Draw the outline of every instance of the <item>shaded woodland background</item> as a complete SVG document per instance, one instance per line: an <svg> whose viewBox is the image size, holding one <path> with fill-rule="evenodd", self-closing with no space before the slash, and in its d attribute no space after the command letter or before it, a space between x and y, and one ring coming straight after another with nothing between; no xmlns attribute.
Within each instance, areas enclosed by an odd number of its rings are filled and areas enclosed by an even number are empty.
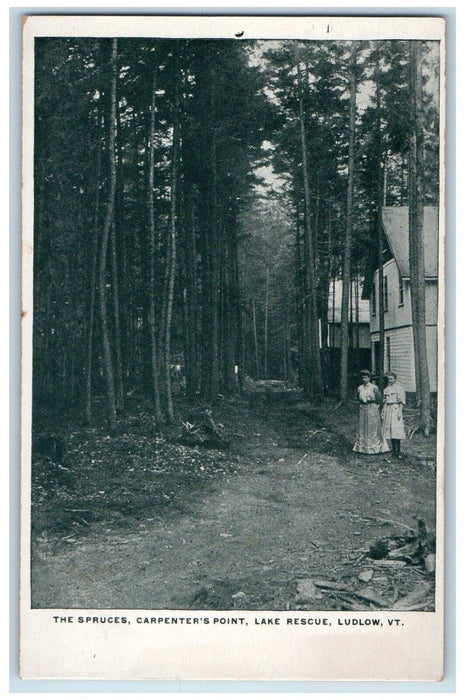
<svg viewBox="0 0 465 700"><path fill-rule="evenodd" d="M62 418L91 423L104 417L111 430L133 396L151 403L156 424L174 422L178 395L194 403L242 391L248 379L282 379L299 385L315 401L328 392L346 399L353 381L350 353L358 318L349 316L350 280L361 279L371 256L381 256L380 207L410 204L412 243L420 231L415 213L427 204L438 204L439 150L438 45L432 42L340 42L39 38L35 50L35 173L33 406L35 431L56 426ZM330 282L334 276L343 280L341 363L339 377L328 371L327 319ZM410 258L417 271L417 300L422 295L421 251ZM421 411L429 411L425 393Z"/></svg>

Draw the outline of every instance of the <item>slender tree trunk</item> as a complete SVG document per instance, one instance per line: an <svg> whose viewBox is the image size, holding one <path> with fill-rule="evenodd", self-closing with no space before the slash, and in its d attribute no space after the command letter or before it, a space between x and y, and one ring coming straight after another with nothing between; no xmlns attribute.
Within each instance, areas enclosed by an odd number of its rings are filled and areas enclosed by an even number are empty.
<svg viewBox="0 0 465 700"><path fill-rule="evenodd" d="M389 154L389 150L384 154L383 161L383 175L382 198L382 206L386 206L387 202L388 192L388 170Z"/></svg>
<svg viewBox="0 0 465 700"><path fill-rule="evenodd" d="M207 111L203 142L204 152L204 169L201 176L200 201L201 206L199 214L201 230L202 282L202 369L201 376L202 395L209 400L217 395L219 390L219 365L220 361L219 350L219 305L220 301L219 284L219 266L221 239L220 233L221 223L218 213L218 189L216 131L215 117L216 109L216 84L214 62L213 60L206 64L205 72L202 76L205 84L204 97Z"/></svg>
<svg viewBox="0 0 465 700"><path fill-rule="evenodd" d="M233 277L233 301L235 313L236 325L236 337L235 356L238 369L237 368L239 390L242 394L243 388L245 363L243 358L244 334L242 315L241 290L240 280L239 263L237 236L237 216L235 212L234 216L232 234L232 255Z"/></svg>
<svg viewBox="0 0 465 700"><path fill-rule="evenodd" d="M122 365L121 342L120 317L119 289L118 280L118 271L116 249L116 232L115 221L113 220L111 231L111 251L112 273L112 292L114 316L115 344L116 389L116 404L118 410L124 410L124 394Z"/></svg>
<svg viewBox="0 0 465 700"><path fill-rule="evenodd" d="M212 325L211 320L212 311L211 298L211 271L212 267L211 256L209 215L210 210L209 201L209 184L206 177L204 177L199 188L199 222L200 234L199 238L201 259L201 302L200 306L201 314L201 395L208 400L211 396L211 361L212 353L211 330Z"/></svg>
<svg viewBox="0 0 465 700"><path fill-rule="evenodd" d="M350 90L349 117L349 147L347 193L347 207L344 246L342 292L341 311L341 375L340 396L342 401L346 402L348 398L348 347L349 341L348 330L348 311L351 265L352 230L353 208L354 170L354 146L356 102L356 74L355 76L358 45L355 41L352 46L350 61L350 72L349 76Z"/></svg>
<svg viewBox="0 0 465 700"><path fill-rule="evenodd" d="M349 295L349 348L352 349L353 347L353 287L353 280L352 267L351 270L350 278ZM351 371L353 371L352 362L349 363Z"/></svg>
<svg viewBox="0 0 465 700"><path fill-rule="evenodd" d="M328 318L331 272L332 230L331 211L328 212L327 237L327 244L320 268L319 291L319 312L321 328L321 353L322 373L324 386L326 387L328 383L328 364L329 360L328 339L328 329L329 327Z"/></svg>
<svg viewBox="0 0 465 700"><path fill-rule="evenodd" d="M222 248L221 223L218 213L218 186L217 163L217 152L215 126L213 119L215 112L215 98L213 84L214 75L212 70L211 111L211 173L212 177L211 186L210 235L212 268L211 275L211 301L212 305L211 320L212 324L211 329L212 356L211 375L211 398L215 397L219 391L220 344L220 328L219 315L220 293L220 261Z"/></svg>
<svg viewBox="0 0 465 700"><path fill-rule="evenodd" d="M379 330L379 385L382 386L384 375L385 334L384 311L384 289L383 244L384 238L383 231L382 214L384 194L384 176L386 169L383 165L383 151L381 127L381 97L379 67L379 57L376 72L376 129L377 151L377 211L376 215L377 227L378 288Z"/></svg>
<svg viewBox="0 0 465 700"><path fill-rule="evenodd" d="M130 340L130 332L129 315L130 311L129 292L129 283L127 269L127 230L125 206L125 179L126 175L123 156L121 148L121 156L118 160L117 169L115 200L115 218L117 245L117 254L119 275L118 276L119 315L121 346L121 362L123 377L123 388L127 388L124 383L130 380L131 373L129 356ZM119 137L123 138L122 133L125 127L125 121L121 119L121 115L118 111L116 133L117 155L119 152L118 147Z"/></svg>
<svg viewBox="0 0 465 700"><path fill-rule="evenodd" d="M64 403L68 403L67 398L68 400L67 391L67 359L66 344L63 343L61 347L62 361L61 384L61 396L63 397Z"/></svg>
<svg viewBox="0 0 465 700"><path fill-rule="evenodd" d="M110 230L114 214L114 208L116 184L115 132L116 118L116 90L117 68L117 39L113 39L112 46L112 55L111 102L109 128L110 188L101 244L99 272L99 303L102 331L104 370L107 388L109 424L110 430L114 430L116 422L116 405L114 379L108 323L106 296L106 287L107 253Z"/></svg>
<svg viewBox="0 0 465 700"><path fill-rule="evenodd" d="M336 340L335 333L335 297L336 283L335 272L334 275L332 279L332 344L331 342L333 349L335 346L335 338Z"/></svg>
<svg viewBox="0 0 465 700"><path fill-rule="evenodd" d="M250 352L248 338L248 324L245 309L242 309L241 314L241 345L242 371L242 377L239 373L239 388L242 393L244 389L244 381L245 375L251 375L252 371L251 366Z"/></svg>
<svg viewBox="0 0 465 700"><path fill-rule="evenodd" d="M154 151L155 129L156 89L156 77L157 65L154 70L152 89L150 124L149 163L149 190L148 194L149 204L149 317L148 317L151 352L152 383L153 401L155 412L155 418L159 425L163 420L160 397L158 351L157 344L156 321L156 276L155 269L156 247L155 222L154 201Z"/></svg>
<svg viewBox="0 0 465 700"><path fill-rule="evenodd" d="M219 308L218 323L219 371L220 384L219 389L222 393L228 394L230 387L230 383L231 359L230 355L231 347L231 328L229 316L229 278L228 261L229 255L227 233L224 235L224 231L220 230L220 240L218 281Z"/></svg>
<svg viewBox="0 0 465 700"><path fill-rule="evenodd" d="M382 384L384 375L384 359L385 337L384 308L384 279L383 256L383 237L382 212L378 207L377 220L377 247L378 269L378 299L379 321L379 383Z"/></svg>
<svg viewBox="0 0 465 700"><path fill-rule="evenodd" d="M321 301L320 306L320 310L323 363L326 359L328 343L328 307L330 282L331 264L332 238L332 226L331 215L330 211L328 215L327 244L327 248L326 255L322 264L320 280L320 297Z"/></svg>
<svg viewBox="0 0 465 700"><path fill-rule="evenodd" d="M162 298L157 340L158 350L157 355L160 359L159 373L160 381L159 383L160 393L163 393L166 401L166 364L164 360L166 347L166 336L169 290L172 252L171 229L171 225L166 235L165 252L165 259L163 280L162 293Z"/></svg>
<svg viewBox="0 0 465 700"><path fill-rule="evenodd" d="M307 234L306 224L303 228L302 243L302 269L301 273L302 287L302 341L301 372L302 384L307 394L311 394L311 378L312 352L314 333L314 328L311 322L311 284L310 261L309 238Z"/></svg>
<svg viewBox="0 0 465 700"><path fill-rule="evenodd" d="M287 368L286 377L287 381L292 381L293 377L292 368L291 343L291 331L289 322L289 318L291 318L290 308L287 318L286 329L286 346Z"/></svg>
<svg viewBox="0 0 465 700"><path fill-rule="evenodd" d="M410 88L412 127L410 137L409 162L409 252L414 346L417 396L420 400L420 426L425 435L429 435L431 426L430 405L430 390L426 335L425 271L423 227L424 223L423 192L423 156L422 94L421 49L416 41L410 41Z"/></svg>
<svg viewBox="0 0 465 700"><path fill-rule="evenodd" d="M288 368L287 361L287 328L285 324L283 331L282 342L282 357L283 365L282 363L283 373L283 379L286 383L288 381L287 366Z"/></svg>
<svg viewBox="0 0 465 700"><path fill-rule="evenodd" d="M259 350L258 345L257 329L256 316L255 301L253 298L252 303L253 326L254 340L255 351L256 367L256 378L259 379L260 377Z"/></svg>
<svg viewBox="0 0 465 700"><path fill-rule="evenodd" d="M304 333L304 319L303 308L305 291L302 272L301 238L300 231L300 214L299 209L297 206L296 229L295 254L295 281L297 338L299 365L299 380L303 384L303 374L302 370L304 365L305 352Z"/></svg>
<svg viewBox="0 0 465 700"><path fill-rule="evenodd" d="M167 409L169 422L174 422L174 412L172 398L171 373L171 328L176 266L177 211L178 167L180 140L180 117L179 110L180 98L179 94L180 84L179 68L176 66L177 72L176 77L174 110L173 121L173 133L171 183L170 226L170 261L165 338L165 372Z"/></svg>
<svg viewBox="0 0 465 700"><path fill-rule="evenodd" d="M358 266L356 271L355 292L355 345L357 352L357 359L358 357L358 351L360 347L359 310L359 271Z"/></svg>
<svg viewBox="0 0 465 700"><path fill-rule="evenodd" d="M165 360L166 352L166 336L170 277L172 261L172 242L171 219L170 224L165 236L165 254L161 300L161 306L157 334L157 358L159 358L159 381L160 399L162 395L166 408L167 402L167 382L166 369L167 369Z"/></svg>
<svg viewBox="0 0 465 700"><path fill-rule="evenodd" d="M185 279L185 313L186 317L185 324L185 357L186 391L188 398L193 399L198 388L197 343L197 255L196 226L192 185L188 184L185 196L186 223L185 228L185 253L184 257Z"/></svg>
<svg viewBox="0 0 465 700"><path fill-rule="evenodd" d="M402 159L400 163L400 206L402 207L404 206L405 192L405 157L403 153L402 155Z"/></svg>
<svg viewBox="0 0 465 700"><path fill-rule="evenodd" d="M99 231L100 189L101 165L101 155L100 132L99 134L98 147L96 187L94 215L94 237L91 268L91 275L89 305L89 320L87 350L86 375L85 412L86 422L90 425L92 421L92 369L93 347L93 339L97 272L98 247Z"/></svg>
<svg viewBox="0 0 465 700"><path fill-rule="evenodd" d="M69 364L70 349L69 342L67 342L67 337L66 328L62 328L61 342L63 355L63 373L62 377L63 381L62 395L66 404L69 404L70 400L69 389ZM64 268L64 281L63 285L64 293L64 298L69 304L70 296L70 273L68 261L66 261Z"/></svg>
<svg viewBox="0 0 465 700"><path fill-rule="evenodd" d="M300 63L298 59L297 64L299 96L299 111L303 177L305 209L305 234L308 251L309 303L309 376L309 382L306 388L313 397L320 398L323 392L323 386L319 342L317 300L317 289L315 267L315 247L313 234L311 226L311 199L308 169L308 162L302 82Z"/></svg>
<svg viewBox="0 0 465 700"><path fill-rule="evenodd" d="M269 286L269 269L267 266L266 271L266 277L265 300L265 305L264 328L264 378L267 379L268 377L268 326Z"/></svg>

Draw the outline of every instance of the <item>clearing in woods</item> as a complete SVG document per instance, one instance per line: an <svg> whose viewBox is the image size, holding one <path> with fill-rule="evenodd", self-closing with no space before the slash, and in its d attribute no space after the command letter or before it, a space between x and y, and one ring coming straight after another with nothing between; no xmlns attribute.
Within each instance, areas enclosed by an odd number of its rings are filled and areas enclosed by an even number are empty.
<svg viewBox="0 0 465 700"><path fill-rule="evenodd" d="M179 444L175 432L156 433L150 415L136 410L120 423L117 436L110 437L99 429L69 430L66 434L67 453L60 468L49 455L38 455L33 465L32 500L32 605L41 608L63 608L305 610L434 609L434 573L425 566L423 541L413 540L419 516L425 522L431 547L435 521L435 439L416 436L404 443L405 460L397 461L389 455L363 456L351 452L359 414L355 402L340 408L333 399L312 407L298 391L273 386L244 398L224 399L213 406L213 417L231 444L222 450ZM388 545L375 560L368 555L369 548L381 540ZM393 556L386 550L406 545L409 556Z"/></svg>

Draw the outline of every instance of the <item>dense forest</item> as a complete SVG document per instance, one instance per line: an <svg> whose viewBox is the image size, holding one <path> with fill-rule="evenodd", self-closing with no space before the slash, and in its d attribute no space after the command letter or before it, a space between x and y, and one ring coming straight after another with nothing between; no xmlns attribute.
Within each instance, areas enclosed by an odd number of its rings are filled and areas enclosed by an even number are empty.
<svg viewBox="0 0 465 700"><path fill-rule="evenodd" d="M381 207L409 204L412 290L419 330L414 336L419 372L425 375L421 325L422 261L420 212L423 205L439 203L439 56L436 42L353 42L39 38L35 50L35 160L33 413L53 425L59 416L92 423L103 412L111 430L129 397L138 395L151 403L156 424L175 421L177 396L192 402L243 391L248 379L283 379L297 384L315 401L332 389L345 401L352 381L350 361L351 325L355 325L350 297L353 280L362 280L369 259L382 259ZM327 327L329 287L333 278L342 280L341 353L338 377L328 371ZM416 385L428 393L427 377Z"/></svg>

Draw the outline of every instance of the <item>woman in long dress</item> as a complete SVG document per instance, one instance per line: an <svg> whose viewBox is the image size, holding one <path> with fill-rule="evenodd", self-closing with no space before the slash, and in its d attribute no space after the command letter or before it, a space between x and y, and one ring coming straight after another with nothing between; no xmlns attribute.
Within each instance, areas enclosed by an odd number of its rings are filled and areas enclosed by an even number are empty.
<svg viewBox="0 0 465 700"><path fill-rule="evenodd" d="M365 454L377 454L389 451L389 447L386 441L383 437L381 429L381 422L378 405L382 402L381 394L377 386L371 382L371 374L367 369L360 373L362 379L362 383L358 388L358 398L360 406L359 419L359 427L353 451Z"/></svg>
<svg viewBox="0 0 465 700"><path fill-rule="evenodd" d="M383 408L381 413L383 438L391 441L393 455L399 459L403 457L400 447L400 441L406 438L403 417L403 407L406 402L405 389L397 382L397 378L395 372L390 372L386 375L388 383L383 393Z"/></svg>

